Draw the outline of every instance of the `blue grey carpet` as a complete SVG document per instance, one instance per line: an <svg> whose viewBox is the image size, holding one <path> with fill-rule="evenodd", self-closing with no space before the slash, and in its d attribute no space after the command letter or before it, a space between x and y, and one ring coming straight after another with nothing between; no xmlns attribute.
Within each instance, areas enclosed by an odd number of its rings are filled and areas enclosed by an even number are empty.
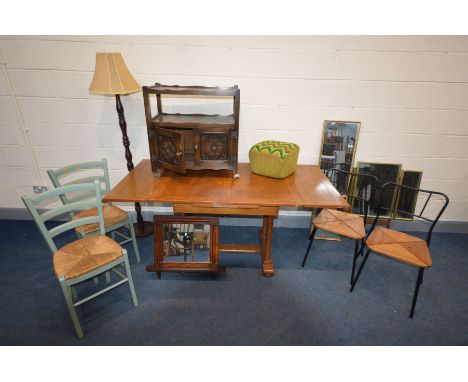
<svg viewBox="0 0 468 382"><path fill-rule="evenodd" d="M77 339L58 283L53 273L51 257L43 239L32 221L2 220L0 224L1 260L0 297L0 345L468 345L468 253L468 235L439 233L433 235L431 250L434 264L425 274L413 321L408 317L417 270L404 264L371 254L354 292L349 294L349 279L354 244L350 239L339 242L315 241L306 268L299 267L308 242L306 229L274 229L272 256L277 272L273 278L261 277L260 256L221 253L219 262L227 267L226 274L215 276L200 274L163 274L159 281L153 273L145 272L145 266L152 261L152 237L138 240L143 263L137 265L131 246L127 247L140 306L133 307L127 285L122 286L80 307L79 314L85 333L85 339ZM221 242L255 241L257 230L253 227L220 227ZM96 287L91 281L78 292L84 294ZM74 240L71 232L63 241Z"/></svg>

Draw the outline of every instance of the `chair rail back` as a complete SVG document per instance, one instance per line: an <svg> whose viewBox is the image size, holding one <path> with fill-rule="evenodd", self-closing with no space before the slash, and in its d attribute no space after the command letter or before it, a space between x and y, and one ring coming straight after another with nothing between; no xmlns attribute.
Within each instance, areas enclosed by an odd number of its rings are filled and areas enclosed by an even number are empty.
<svg viewBox="0 0 468 382"><path fill-rule="evenodd" d="M94 180L98 179L101 184L104 185L104 189L102 190L102 194L107 194L110 190L110 185L107 160L104 158L100 161L94 161L77 163L66 166L55 170L51 169L47 170L50 179L54 187L59 187L78 184L89 183L94 183ZM64 195L59 196L64 204L72 203L92 198L94 195L94 191L86 192L74 196ZM84 170L92 170L94 169L102 169L102 175L90 176L83 176L67 182L67 177L73 174L76 174Z"/></svg>
<svg viewBox="0 0 468 382"><path fill-rule="evenodd" d="M353 206L357 200L359 207L363 214L366 222L367 219L368 211L370 203L374 199L376 191L379 185L379 180L375 175L350 172L336 168L332 168L325 171L326 176L327 176L338 191L347 198L348 203Z"/></svg>
<svg viewBox="0 0 468 382"><path fill-rule="evenodd" d="M35 196L23 196L22 199L25 205L31 214L52 253L56 252L57 248L53 238L60 234L71 229L87 224L99 223L101 235L105 235L105 229L102 209L100 181L96 179L93 183L75 184L59 187ZM93 195L94 199L69 203L56 208L41 212L39 205L44 202L59 197L59 198L68 193L84 191ZM48 228L45 223L50 220L58 216L68 213L84 210L97 207L98 215L64 222L53 228Z"/></svg>
<svg viewBox="0 0 468 382"><path fill-rule="evenodd" d="M380 216L383 209L390 212L388 213L398 212L405 215L418 218L431 223L429 230L428 229L426 241L429 246L433 230L449 203L449 199L447 195L441 192L412 187L393 182L386 182L380 189L380 195L384 196L386 191L392 188L397 188L397 192L400 196L405 191L416 193L417 197L422 196L424 201L422 206L419 212L411 212L398 210L396 205L391 207L382 207L382 197L377 202L377 213L370 230L369 234L373 231ZM443 203L442 206L434 211L435 218L432 219L423 215L433 195L439 195Z"/></svg>

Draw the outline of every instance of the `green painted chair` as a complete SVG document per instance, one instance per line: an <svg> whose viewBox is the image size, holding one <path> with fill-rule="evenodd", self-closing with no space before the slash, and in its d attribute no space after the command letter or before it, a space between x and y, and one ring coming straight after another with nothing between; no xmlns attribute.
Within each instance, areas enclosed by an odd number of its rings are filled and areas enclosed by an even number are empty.
<svg viewBox="0 0 468 382"><path fill-rule="evenodd" d="M78 337L82 339L84 335L77 316L76 307L98 296L123 284L128 283L134 306L138 305L137 297L135 292L126 250L121 247L117 242L105 235L100 183L97 179L94 183L88 183L65 186L34 196L23 196L22 200L33 217L49 248L53 255L53 263L54 271L60 284ZM101 274L111 271L116 273L120 280L93 294L78 301L73 301L77 299L74 287ZM79 239L65 245L58 250L53 239L63 232L88 224L98 224L99 228L98 234ZM57 208L44 212L40 209L46 201L50 201L73 192L85 192L93 195L94 199L71 202ZM45 223L67 213L86 210L90 208L97 208L97 214L66 222L62 222L53 228L48 228Z"/></svg>
<svg viewBox="0 0 468 382"><path fill-rule="evenodd" d="M98 178L104 188L102 191L104 195L110 191L110 184L108 172L108 166L105 158L100 161L78 163L54 170L47 171L54 187L59 187L74 184L91 183ZM117 235L124 239L118 243L122 245L132 241L137 262L141 262L133 224L127 212L109 203L103 206L103 213L106 233L111 233L112 238L115 240ZM89 224L76 230L78 237L82 238L98 233L99 229L98 224ZM66 204L88 199L93 196L89 193L83 193L79 195L65 195L61 196L62 204ZM72 219L85 217L94 215L97 213L96 209L90 209L75 215L69 215ZM102 174L89 176L89 170L102 170ZM129 237L118 230L124 227L129 230Z"/></svg>

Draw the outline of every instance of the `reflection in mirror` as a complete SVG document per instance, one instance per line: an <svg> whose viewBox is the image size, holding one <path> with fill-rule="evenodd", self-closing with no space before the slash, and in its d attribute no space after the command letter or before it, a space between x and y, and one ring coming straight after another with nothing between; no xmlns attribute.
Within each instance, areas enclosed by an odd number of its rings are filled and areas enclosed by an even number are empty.
<svg viewBox="0 0 468 382"><path fill-rule="evenodd" d="M320 161L320 168L323 170L334 168L350 172L352 168L356 149L360 126L360 122L332 121L324 121L324 125Z"/></svg>
<svg viewBox="0 0 468 382"><path fill-rule="evenodd" d="M325 120L324 123L322 138L322 144L320 153L319 164L322 172L334 168L350 172L352 168L356 149L360 126L360 122L334 121ZM349 176L346 174L338 174L332 171L329 175L333 184L342 195L346 194L346 191L349 185ZM316 235L316 239L333 240L340 240L340 236L334 235L330 236L329 232L323 232L319 230ZM311 218L314 219L314 212ZM311 230L313 225L311 220Z"/></svg>
<svg viewBox="0 0 468 382"><path fill-rule="evenodd" d="M358 174L368 174L376 176L381 186L388 182L398 182L400 172L401 168L401 164L382 163L358 162L357 167ZM390 187L386 189L384 196L383 194L382 196L378 188L372 200L370 200L369 213L368 217L376 216L377 212L377 204L380 199L382 203L381 205L380 216L383 218L391 218L391 211L388 210L392 208L395 201L396 191L395 187ZM356 207L358 206L353 206L353 211L357 212Z"/></svg>
<svg viewBox="0 0 468 382"><path fill-rule="evenodd" d="M413 218L412 214L414 213L418 196L418 192L413 190L401 188L398 195L397 199L396 208L394 214L394 219L412 220ZM403 170L400 184L411 187L416 189L420 187L422 176L422 171L412 170Z"/></svg>
<svg viewBox="0 0 468 382"><path fill-rule="evenodd" d="M163 228L164 235L163 242L163 262L210 262L210 250L209 246L210 242L210 225L196 224L176 224L164 223Z"/></svg>

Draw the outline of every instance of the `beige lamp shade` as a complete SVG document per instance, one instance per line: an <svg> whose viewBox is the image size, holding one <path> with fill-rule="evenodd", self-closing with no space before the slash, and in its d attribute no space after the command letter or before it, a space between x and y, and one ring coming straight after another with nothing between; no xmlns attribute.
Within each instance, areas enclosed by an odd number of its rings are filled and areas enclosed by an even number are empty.
<svg viewBox="0 0 468 382"><path fill-rule="evenodd" d="M96 65L93 79L89 89L89 92L93 94L114 95L119 94L128 94L137 92L141 90L140 86L129 71L122 57L121 53L104 53L98 52L96 55Z"/></svg>

